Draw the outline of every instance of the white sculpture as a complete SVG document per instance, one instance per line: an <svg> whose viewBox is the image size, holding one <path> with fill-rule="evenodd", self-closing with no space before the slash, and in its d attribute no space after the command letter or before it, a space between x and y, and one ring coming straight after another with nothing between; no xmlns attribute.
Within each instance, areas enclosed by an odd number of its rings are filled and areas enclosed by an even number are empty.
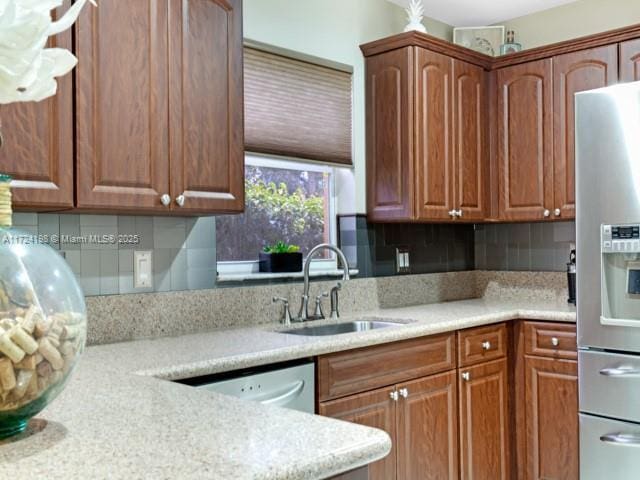
<svg viewBox="0 0 640 480"><path fill-rule="evenodd" d="M0 0L0 104L29 101L39 101L54 95L57 89L57 84L55 78L66 74L76 65L77 59L70 51L60 48L46 48L48 37L59 33L70 27L76 20L85 3L89 1L95 5L94 0L77 0L58 21L52 21L50 11L62 5L63 0Z"/></svg>
<svg viewBox="0 0 640 480"><path fill-rule="evenodd" d="M409 23L404 30L406 32L413 31L417 31L427 33L426 29L422 23L422 21L424 14L424 9L423 0L410 0L408 8L405 9L406 11Z"/></svg>

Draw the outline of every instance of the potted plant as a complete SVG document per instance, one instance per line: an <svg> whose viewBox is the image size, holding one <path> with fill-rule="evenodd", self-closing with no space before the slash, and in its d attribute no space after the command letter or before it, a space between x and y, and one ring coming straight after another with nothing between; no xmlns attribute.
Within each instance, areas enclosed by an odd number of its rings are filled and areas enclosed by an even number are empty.
<svg viewBox="0 0 640 480"><path fill-rule="evenodd" d="M303 256L300 251L300 247L296 245L289 245L281 241L273 245L265 246L263 250L259 255L259 271L267 273L302 272L302 265Z"/></svg>

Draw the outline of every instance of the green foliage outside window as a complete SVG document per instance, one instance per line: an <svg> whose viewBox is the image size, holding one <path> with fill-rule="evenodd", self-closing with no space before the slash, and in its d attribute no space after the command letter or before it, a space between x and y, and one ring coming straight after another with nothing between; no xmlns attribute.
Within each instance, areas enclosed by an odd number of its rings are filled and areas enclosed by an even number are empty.
<svg viewBox="0 0 640 480"><path fill-rule="evenodd" d="M328 187L326 174L318 172L309 172L247 166L245 176L245 213L242 215L217 217L218 259L221 261L256 260L259 252L269 245L274 245L280 242L299 246L304 254L319 243L325 242L325 212L326 206L325 193Z"/></svg>

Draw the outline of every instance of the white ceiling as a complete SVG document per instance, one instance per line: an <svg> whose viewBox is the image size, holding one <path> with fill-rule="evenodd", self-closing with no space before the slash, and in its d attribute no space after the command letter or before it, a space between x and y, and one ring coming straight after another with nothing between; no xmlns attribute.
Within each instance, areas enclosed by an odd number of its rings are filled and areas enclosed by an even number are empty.
<svg viewBox="0 0 640 480"><path fill-rule="evenodd" d="M423 0L425 8L425 15L453 26L476 26L489 25L532 13L555 7L564 4L570 3L576 0L443 0ZM408 0L389 0L404 7L408 4Z"/></svg>

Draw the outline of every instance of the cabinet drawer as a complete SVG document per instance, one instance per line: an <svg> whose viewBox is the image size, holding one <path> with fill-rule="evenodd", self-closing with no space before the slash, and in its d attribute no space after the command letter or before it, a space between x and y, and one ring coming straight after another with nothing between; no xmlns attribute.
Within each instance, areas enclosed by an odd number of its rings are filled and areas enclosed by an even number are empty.
<svg viewBox="0 0 640 480"><path fill-rule="evenodd" d="M318 384L319 400L323 401L386 386L436 373L447 371L455 368L455 350L454 333L446 334L409 340L321 356L318 360Z"/></svg>
<svg viewBox="0 0 640 480"><path fill-rule="evenodd" d="M573 359L577 359L576 325L568 324L537 322L525 322L525 350L526 354L531 355L555 358Z"/></svg>
<svg viewBox="0 0 640 480"><path fill-rule="evenodd" d="M506 355L507 351L507 331L505 323L483 327L469 329L458 332L458 350L459 366L462 367L471 365L500 358Z"/></svg>

